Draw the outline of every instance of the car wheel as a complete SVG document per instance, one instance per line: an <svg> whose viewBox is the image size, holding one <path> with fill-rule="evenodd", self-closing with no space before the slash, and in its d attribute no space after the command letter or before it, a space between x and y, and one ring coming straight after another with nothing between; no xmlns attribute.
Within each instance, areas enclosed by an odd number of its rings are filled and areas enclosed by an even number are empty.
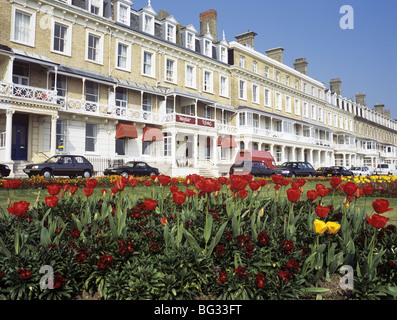
<svg viewBox="0 0 397 320"><path fill-rule="evenodd" d="M85 178L90 178L91 176L91 175L90 171L86 171L88 170L84 171L82 177Z"/></svg>
<svg viewBox="0 0 397 320"><path fill-rule="evenodd" d="M128 172L124 172L120 175L123 177L128 178L129 175Z"/></svg>
<svg viewBox="0 0 397 320"><path fill-rule="evenodd" d="M149 175L151 177L157 174L154 172L150 172Z"/></svg>
<svg viewBox="0 0 397 320"><path fill-rule="evenodd" d="M47 179L51 177L52 175L51 171L50 171L46 169L47 170L43 170L42 175L45 176L43 177Z"/></svg>
<svg viewBox="0 0 397 320"><path fill-rule="evenodd" d="M292 172L290 176L293 178L296 178L296 174L293 172L293 174Z"/></svg>

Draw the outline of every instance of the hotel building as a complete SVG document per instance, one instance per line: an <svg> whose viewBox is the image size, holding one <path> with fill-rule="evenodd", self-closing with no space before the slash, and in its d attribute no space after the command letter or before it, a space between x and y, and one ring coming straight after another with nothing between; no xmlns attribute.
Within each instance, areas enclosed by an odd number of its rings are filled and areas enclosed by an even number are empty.
<svg viewBox="0 0 397 320"><path fill-rule="evenodd" d="M262 53L255 50L255 32L249 31L236 36L233 41L227 41L224 31L219 37L217 27L217 12L211 9L198 15L200 24L197 30L192 23L184 27L165 10L156 11L149 2L145 8L135 10L132 1L125 0L0 0L0 162L11 165L15 176L24 175L22 169L27 162L40 162L55 154L77 154L86 156L93 164L98 175L113 163L141 160L159 168L162 173L174 176L183 176L193 173L209 176L227 175L239 149L270 150L278 164L288 161L308 161L316 167L335 165L366 165L375 166L379 163L397 163L397 125L384 105L366 106L365 93L357 94L354 100L342 96L342 83L340 79L332 79L328 86L308 75L306 58L298 58L292 68L283 63L283 48L274 48Z"/></svg>

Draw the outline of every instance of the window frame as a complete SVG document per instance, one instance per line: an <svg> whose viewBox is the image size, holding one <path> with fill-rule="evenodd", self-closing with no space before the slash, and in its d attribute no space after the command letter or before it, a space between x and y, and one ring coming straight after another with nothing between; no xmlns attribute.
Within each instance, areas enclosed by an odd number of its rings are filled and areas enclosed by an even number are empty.
<svg viewBox="0 0 397 320"><path fill-rule="evenodd" d="M70 57L72 53L72 24L59 20L54 18L52 22L51 35L51 49L50 51L54 53L63 55L68 56ZM63 40L66 41L66 47L64 43L65 50L63 51L56 50L54 47L55 43L55 25L57 24L67 28L67 32L66 39Z"/></svg>
<svg viewBox="0 0 397 320"><path fill-rule="evenodd" d="M203 71L203 91L207 93L213 93L213 71L212 71L205 69ZM210 77L209 80L209 84L206 84L206 74L208 73Z"/></svg>
<svg viewBox="0 0 397 320"><path fill-rule="evenodd" d="M95 123L86 122L85 129L85 152L89 153L93 153L97 151L98 130L98 125ZM88 150L87 147L87 141L88 139L92 139L93 141L94 150ZM87 133L88 125L92 125L93 127L93 136L88 136Z"/></svg>
<svg viewBox="0 0 397 320"><path fill-rule="evenodd" d="M169 82L175 84L177 83L177 69L178 71L177 63L177 59L170 57L166 56L165 58L164 69L164 80L165 82ZM172 62L172 68L171 73L172 71L172 76L170 79L168 76L169 70L168 66L168 62Z"/></svg>
<svg viewBox="0 0 397 320"><path fill-rule="evenodd" d="M120 2L118 2L117 5L117 22L118 22L125 25L130 26L130 7ZM121 11L121 7L123 7L127 9L127 16L125 21L121 19L120 15Z"/></svg>
<svg viewBox="0 0 397 320"><path fill-rule="evenodd" d="M119 70L130 72L131 72L131 44L127 43L118 39L116 41L115 52L116 62L115 60L116 65L115 68ZM127 47L126 54L126 67L124 68L120 66L119 65L119 46L121 45Z"/></svg>
<svg viewBox="0 0 397 320"><path fill-rule="evenodd" d="M141 75L144 76L148 77L155 78L156 62L156 57L155 52L142 48L142 64ZM147 54L151 55L150 70L150 75L149 73L145 73L145 54Z"/></svg>
<svg viewBox="0 0 397 320"><path fill-rule="evenodd" d="M185 69L185 87L192 88L192 89L196 89L197 88L196 77L196 66L195 66L191 64L186 64ZM192 69L192 73L191 78L192 76L191 83L189 83L188 72L188 68L190 68Z"/></svg>
<svg viewBox="0 0 397 320"><path fill-rule="evenodd" d="M104 47L103 43L104 41L104 35L97 32L91 30L87 30L86 33L86 41L85 52L86 50L85 57L85 61L93 63L103 65L103 61ZM95 48L95 50L99 51L98 58L99 59L95 60L89 59L89 41L90 35L94 36L98 38L99 38L98 44L99 48Z"/></svg>
<svg viewBox="0 0 397 320"><path fill-rule="evenodd" d="M223 97L228 98L230 97L229 90L229 77L228 77L225 75L220 75L219 78L219 95ZM225 79L225 83L223 86L222 82L222 79ZM223 91L223 87L224 89L226 91Z"/></svg>
<svg viewBox="0 0 397 320"><path fill-rule="evenodd" d="M20 44L32 47L35 47L35 40L36 18L36 12L28 9L15 6L12 6L11 28L11 41ZM16 35L15 31L16 25L16 19L15 21L16 15L16 11L18 11L22 13L23 14L28 15L30 16L29 25L29 40L26 42L15 38Z"/></svg>

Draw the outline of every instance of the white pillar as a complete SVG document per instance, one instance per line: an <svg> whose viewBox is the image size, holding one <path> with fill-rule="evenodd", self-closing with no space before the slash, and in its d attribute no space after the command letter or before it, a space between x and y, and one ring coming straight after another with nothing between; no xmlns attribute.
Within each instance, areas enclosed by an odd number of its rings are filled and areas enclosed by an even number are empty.
<svg viewBox="0 0 397 320"><path fill-rule="evenodd" d="M51 150L51 156L55 155L56 153L56 128L58 116L56 115L52 115L51 118L51 140L50 138L51 144L50 148Z"/></svg>
<svg viewBox="0 0 397 320"><path fill-rule="evenodd" d="M193 137L193 154L194 164L194 168L197 168L198 166L198 160L199 156L198 151L198 134L194 134Z"/></svg>
<svg viewBox="0 0 397 320"><path fill-rule="evenodd" d="M217 167L218 163L218 150L217 137L215 136L213 137L212 138L212 152L213 156L212 157L214 166Z"/></svg>
<svg viewBox="0 0 397 320"><path fill-rule="evenodd" d="M11 155L12 149L12 121L13 115L16 111L7 108L6 113L6 132L5 151L4 160L5 164L12 163Z"/></svg>
<svg viewBox="0 0 397 320"><path fill-rule="evenodd" d="M172 165L172 169L176 169L177 168L176 157L176 134L175 132L171 132L171 153Z"/></svg>

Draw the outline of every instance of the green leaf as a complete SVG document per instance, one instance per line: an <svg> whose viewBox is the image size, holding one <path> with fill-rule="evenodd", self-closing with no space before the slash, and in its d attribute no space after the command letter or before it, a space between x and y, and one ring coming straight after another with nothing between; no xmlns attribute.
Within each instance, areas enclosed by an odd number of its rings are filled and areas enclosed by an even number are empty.
<svg viewBox="0 0 397 320"><path fill-rule="evenodd" d="M193 234L189 233L186 229L183 229L183 234L184 234L186 239L190 245L192 245L195 250L199 253L201 253L202 249L201 248L198 244L196 240L192 235Z"/></svg>
<svg viewBox="0 0 397 320"><path fill-rule="evenodd" d="M209 239L211 235L212 230L213 218L211 214L207 213L205 229L204 232L204 236L205 244L207 244Z"/></svg>
<svg viewBox="0 0 397 320"><path fill-rule="evenodd" d="M210 246L209 246L207 251L206 254L207 257L210 257L214 249L219 242L221 238L228 223L229 222L225 222L220 228L217 233L215 237L213 239Z"/></svg>

